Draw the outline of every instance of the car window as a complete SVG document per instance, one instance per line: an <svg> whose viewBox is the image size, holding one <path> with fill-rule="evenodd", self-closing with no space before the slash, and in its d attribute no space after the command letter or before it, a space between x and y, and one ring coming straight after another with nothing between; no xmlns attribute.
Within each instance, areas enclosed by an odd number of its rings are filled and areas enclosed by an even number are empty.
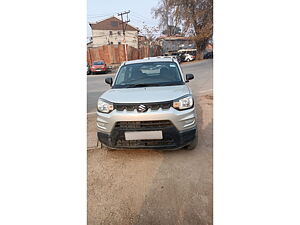
<svg viewBox="0 0 300 225"><path fill-rule="evenodd" d="M93 63L95 64L93 65L104 65L104 62L102 61L98 61Z"/></svg>
<svg viewBox="0 0 300 225"><path fill-rule="evenodd" d="M156 86L173 85L177 85L184 84L178 67L176 63L172 62L148 62L146 63L141 63L125 65L121 67L116 77L116 80L113 87L116 88L122 88L140 86Z"/></svg>

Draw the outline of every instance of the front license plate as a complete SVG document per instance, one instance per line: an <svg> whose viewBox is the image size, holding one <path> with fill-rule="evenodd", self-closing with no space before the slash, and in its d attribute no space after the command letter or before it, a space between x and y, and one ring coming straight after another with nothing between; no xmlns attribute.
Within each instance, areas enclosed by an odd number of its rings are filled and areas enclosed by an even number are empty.
<svg viewBox="0 0 300 225"><path fill-rule="evenodd" d="M162 132L163 131L138 131L136 132L125 132L125 140L144 140L163 139Z"/></svg>

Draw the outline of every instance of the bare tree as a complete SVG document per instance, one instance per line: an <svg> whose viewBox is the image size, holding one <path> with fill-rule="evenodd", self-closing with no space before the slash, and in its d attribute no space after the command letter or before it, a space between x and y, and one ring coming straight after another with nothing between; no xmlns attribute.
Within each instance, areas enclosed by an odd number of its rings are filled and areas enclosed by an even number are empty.
<svg viewBox="0 0 300 225"><path fill-rule="evenodd" d="M169 28L163 31L162 30L162 34L171 36L179 34L181 34L181 29L180 27L176 27L172 25L170 25L167 27Z"/></svg>
<svg viewBox="0 0 300 225"><path fill-rule="evenodd" d="M157 8L152 8L152 13L156 19L159 18L159 28L170 36L175 34L176 33L176 29L178 29L177 24L178 26L178 21L174 15L174 7L169 4L169 0L161 0L161 1Z"/></svg>
<svg viewBox="0 0 300 225"><path fill-rule="evenodd" d="M212 37L213 33L213 0L162 0L162 2L155 12L156 17L160 17L160 23L166 20L166 15L169 15L165 12L171 12L173 20L177 22L181 21L183 28L183 33L190 32L192 28L192 39L195 41L197 49L197 59L203 59L203 52L205 49L208 42Z"/></svg>
<svg viewBox="0 0 300 225"><path fill-rule="evenodd" d="M159 31L159 29L157 27L153 26L143 25L143 28L141 30L141 34L143 34L150 42L154 41Z"/></svg>

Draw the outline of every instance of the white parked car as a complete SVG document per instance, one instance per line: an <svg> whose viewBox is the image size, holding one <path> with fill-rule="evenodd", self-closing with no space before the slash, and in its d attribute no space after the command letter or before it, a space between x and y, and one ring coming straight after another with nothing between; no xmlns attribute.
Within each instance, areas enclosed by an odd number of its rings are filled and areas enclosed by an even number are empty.
<svg viewBox="0 0 300 225"><path fill-rule="evenodd" d="M196 57L193 55L189 54L185 54L185 59L183 60L187 62L195 60Z"/></svg>

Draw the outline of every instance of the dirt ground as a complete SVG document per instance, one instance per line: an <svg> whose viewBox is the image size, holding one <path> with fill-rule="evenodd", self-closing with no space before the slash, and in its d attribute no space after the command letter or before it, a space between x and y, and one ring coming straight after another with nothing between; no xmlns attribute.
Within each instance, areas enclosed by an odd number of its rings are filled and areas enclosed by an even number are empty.
<svg viewBox="0 0 300 225"><path fill-rule="evenodd" d="M123 225L132 224L173 224L192 224L211 225L213 214L213 196L212 192L213 188L213 112L213 94L201 95L196 93L196 103L198 119L199 142L197 148L191 151L183 150L169 151L147 150L124 150L108 151L105 149L96 148L96 137L95 114L88 114L88 172L87 176L88 190L87 196L88 202L88 225L113 224Z"/></svg>

